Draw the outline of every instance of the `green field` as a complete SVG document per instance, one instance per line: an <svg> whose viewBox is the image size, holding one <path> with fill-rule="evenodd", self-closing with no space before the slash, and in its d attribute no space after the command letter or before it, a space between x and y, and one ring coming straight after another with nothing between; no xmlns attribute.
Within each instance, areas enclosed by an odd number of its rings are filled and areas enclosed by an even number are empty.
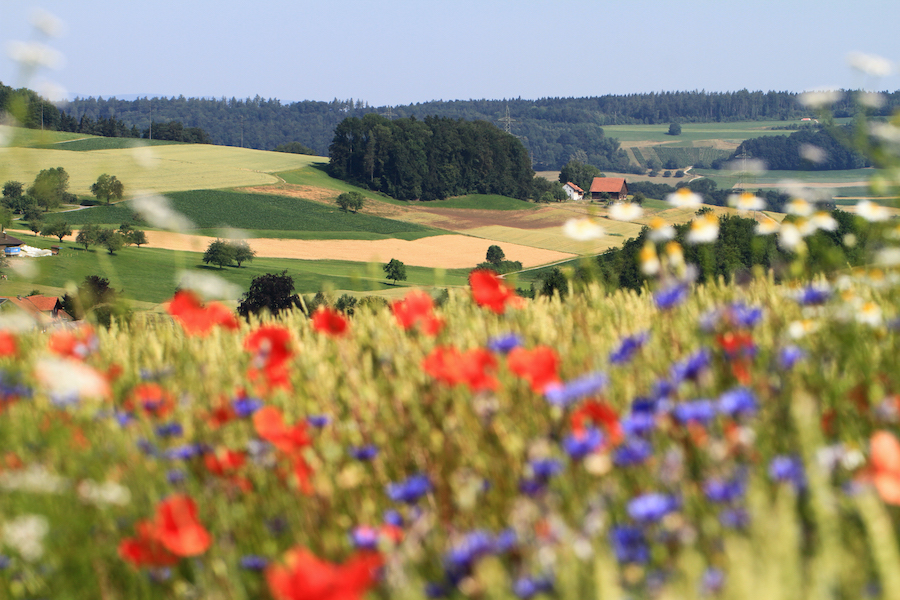
<svg viewBox="0 0 900 600"><path fill-rule="evenodd" d="M422 206L433 208L474 209L501 210L509 211L522 210L533 210L539 208L539 204L532 203L505 196L495 195L471 194L469 195L451 198L444 200L438 200L421 203Z"/></svg>
<svg viewBox="0 0 900 600"><path fill-rule="evenodd" d="M321 157L310 157L309 164L300 169L277 173L285 182L294 185L301 185L334 190L337 194L345 192L354 191L361 193L366 198L397 205L407 205L407 202L394 199L372 191L364 189L338 179L332 178L327 172L328 160Z"/></svg>
<svg viewBox="0 0 900 600"><path fill-rule="evenodd" d="M682 123L682 133L678 136L671 136L667 134L669 123L650 125L639 124L625 125L603 125L604 135L617 139L621 142L651 141L656 142L671 142L682 145L692 142L718 139L736 141L771 135L790 135L794 130L785 130L771 129L775 127L781 127L795 123L799 125L801 121L763 121L704 123ZM847 121L838 118L838 122Z"/></svg>
<svg viewBox="0 0 900 600"><path fill-rule="evenodd" d="M79 133L63 132L15 127L0 125L0 139L5 140L0 146L13 147L31 147L37 145L53 144L64 141L84 138L89 137Z"/></svg>
<svg viewBox="0 0 900 600"><path fill-rule="evenodd" d="M160 146L177 144L181 144L182 142L159 140L153 140L130 138L119 138L97 137L92 136L81 139L77 139L69 141L60 141L49 144L36 144L36 147L47 149L74 151L83 151L128 149L147 146Z"/></svg>
<svg viewBox="0 0 900 600"><path fill-rule="evenodd" d="M337 207L300 199L268 194L255 194L226 190L198 190L187 192L176 192L168 195L174 209L183 214L195 224L200 233L216 235L218 229L227 227L248 230L258 236L260 231L279 232L276 237L299 239L382 239L386 237L397 237L401 239L417 239L445 232L415 224L398 221L361 213L351 213L343 211ZM132 212L126 202L108 206L99 206L61 214L69 224L76 227L86 223L116 225L131 220ZM347 233L359 234L348 238Z"/></svg>
<svg viewBox="0 0 900 600"><path fill-rule="evenodd" d="M29 261L39 269L35 278L24 278L14 269L5 269L9 279L0 284L0 295L18 294L37 287L61 295L68 283L80 283L86 275L98 274L108 278L116 290L122 290L125 297L153 303L161 303L171 298L176 288L176 274L183 270L195 270L217 275L247 291L253 278L268 273L279 273L284 270L293 277L297 293L314 293L321 290L361 292L387 292L408 286L461 286L466 284L468 269L443 270L406 266L408 279L395 286L385 280L381 265L331 260L309 261L291 259L257 258L241 267L220 268L203 264L202 254L145 247L127 247L111 256L102 248L93 247L87 251L73 242L63 242L61 254L55 256L35 259L14 258L10 261ZM43 248L60 245L56 238L37 238L25 235L21 238L28 245Z"/></svg>
<svg viewBox="0 0 900 600"><path fill-rule="evenodd" d="M786 180L792 180L817 184L825 184L829 183L842 184L864 181L868 181L875 172L874 168L862 169L819 171L770 171L751 177L745 178L748 188L752 188L754 184L771 184ZM735 171L704 169L694 169L690 173L710 178L716 182L719 188L730 188L741 179ZM834 188L842 191L848 188Z"/></svg>

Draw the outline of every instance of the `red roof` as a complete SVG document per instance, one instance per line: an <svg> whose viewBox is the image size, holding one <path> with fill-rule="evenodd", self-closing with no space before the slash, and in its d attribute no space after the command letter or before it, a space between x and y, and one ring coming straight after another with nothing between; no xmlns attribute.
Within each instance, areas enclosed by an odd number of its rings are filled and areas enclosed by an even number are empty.
<svg viewBox="0 0 900 600"><path fill-rule="evenodd" d="M583 191L580 187L575 184L571 182L567 182L566 186L567 185L574 189L576 191L580 193L583 193Z"/></svg>
<svg viewBox="0 0 900 600"><path fill-rule="evenodd" d="M594 177L590 190L591 193L617 193L622 191L625 184L625 178Z"/></svg>
<svg viewBox="0 0 900 600"><path fill-rule="evenodd" d="M59 301L58 297L51 297L37 295L24 298L24 299L29 301L41 311L53 311Z"/></svg>

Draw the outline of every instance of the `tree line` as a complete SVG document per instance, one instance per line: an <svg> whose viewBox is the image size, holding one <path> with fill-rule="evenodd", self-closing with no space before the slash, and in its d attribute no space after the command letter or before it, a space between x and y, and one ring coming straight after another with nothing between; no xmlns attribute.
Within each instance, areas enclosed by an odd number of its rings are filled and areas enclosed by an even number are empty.
<svg viewBox="0 0 900 600"><path fill-rule="evenodd" d="M375 114L368 114L361 118L350 117L339 123L329 150L329 171L332 176L402 200L434 200L471 193L504 195L525 200L531 195L534 175L527 152L520 141L487 122L435 117L427 117L421 121L413 117L391 120Z"/></svg>
<svg viewBox="0 0 900 600"><path fill-rule="evenodd" d="M852 131L852 126L842 126L835 128L818 127L801 129L787 136L766 136L745 140L736 150L730 159L733 160L745 153L751 157L765 161L767 170L839 170L863 168L872 165L863 154L853 149L849 141ZM718 168L714 162L713 167Z"/></svg>

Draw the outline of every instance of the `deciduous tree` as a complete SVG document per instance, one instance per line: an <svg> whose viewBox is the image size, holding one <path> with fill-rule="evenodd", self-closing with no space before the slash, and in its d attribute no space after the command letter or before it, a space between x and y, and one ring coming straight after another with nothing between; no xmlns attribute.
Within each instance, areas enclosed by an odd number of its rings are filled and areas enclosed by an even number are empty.
<svg viewBox="0 0 900 600"><path fill-rule="evenodd" d="M505 254L501 248L497 245L491 245L488 249L486 255L486 260L491 263L495 265L499 265L505 258Z"/></svg>
<svg viewBox="0 0 900 600"><path fill-rule="evenodd" d="M34 198L39 206L45 209L56 208L61 204L68 189L69 181L69 176L63 167L57 167L55 168L45 169L39 172L32 185L27 191L28 195Z"/></svg>
<svg viewBox="0 0 900 600"><path fill-rule="evenodd" d="M91 185L91 193L99 200L105 200L108 206L112 197L120 201L124 196L124 185L118 180L116 176L111 176L105 173L100 175L95 183Z"/></svg>
<svg viewBox="0 0 900 600"><path fill-rule="evenodd" d="M210 243L204 254L202 259L205 264L213 263L219 265L220 270L226 265L230 265L234 259L234 247L226 241L218 239Z"/></svg>
<svg viewBox="0 0 900 600"><path fill-rule="evenodd" d="M55 236L59 238L61 243L63 238L64 237L72 234L72 229L66 221L59 220L55 220L50 222L45 223L40 232L42 236Z"/></svg>
<svg viewBox="0 0 900 600"><path fill-rule="evenodd" d="M299 297L294 291L293 279L284 272L277 274L269 273L253 278L249 290L244 294L238 307L238 313L246 319L251 314L258 314L265 310L275 315L301 305Z"/></svg>
<svg viewBox="0 0 900 600"><path fill-rule="evenodd" d="M90 245L97 243L100 229L98 225L88 223L81 227L76 237L76 243L83 245L86 251L88 250Z"/></svg>
<svg viewBox="0 0 900 600"><path fill-rule="evenodd" d="M125 239L123 235L114 229L109 228L99 229L97 236L97 242L107 248L108 251L111 255L122 248L125 244Z"/></svg>
<svg viewBox="0 0 900 600"><path fill-rule="evenodd" d="M344 211L352 210L354 213L361 209L364 203L364 196L360 193L355 191L351 191L340 194L337 199L337 203Z"/></svg>
<svg viewBox="0 0 900 600"><path fill-rule="evenodd" d="M387 278L393 280L395 284L399 281L407 279L406 271L404 263L396 259L392 258L389 263L384 265L383 269L386 274Z"/></svg>
<svg viewBox="0 0 900 600"><path fill-rule="evenodd" d="M246 240L239 240L230 242L233 252L233 260L238 264L236 265L240 268L243 262L248 261L252 261L256 254L256 252L251 248Z"/></svg>

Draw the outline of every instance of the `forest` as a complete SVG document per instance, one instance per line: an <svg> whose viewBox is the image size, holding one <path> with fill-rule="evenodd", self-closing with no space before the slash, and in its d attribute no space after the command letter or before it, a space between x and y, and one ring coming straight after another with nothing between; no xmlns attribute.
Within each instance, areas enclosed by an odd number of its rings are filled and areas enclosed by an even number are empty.
<svg viewBox="0 0 900 600"><path fill-rule="evenodd" d="M835 128L816 127L812 128L804 128L787 136L770 136L744 140L732 156L732 160L745 152L751 157L763 160L768 170L835 170L854 169L872 166L860 152L853 150L849 140L852 134L852 126L844 126Z"/></svg>
<svg viewBox="0 0 900 600"><path fill-rule="evenodd" d="M573 98L432 101L398 106L372 106L363 100L304 101L284 103L277 99L253 98L210 98L160 97L123 100L112 98L77 98L58 108L29 90L14 90L0 83L0 107L5 107L16 91L28 104L25 126L40 127L43 105L43 123L46 128L94 134L79 127L104 122L108 132L110 120L121 123L114 135L132 135L149 129L151 119L159 123L179 121L185 129L198 128L207 134L211 143L267 150L295 142L326 156L338 124L346 118L377 114L389 119L434 116L490 122L518 137L529 153L534 170L559 170L573 158L604 170L629 171L628 160L616 139L604 136L604 125L796 119L811 114L799 101L800 94L784 91L741 91L728 92L683 91ZM884 102L878 109L870 109L870 116L888 116L900 105L900 91L883 93ZM852 94L848 93L832 107L835 117L852 116L856 110Z"/></svg>
<svg viewBox="0 0 900 600"><path fill-rule="evenodd" d="M375 114L368 114L361 118L349 117L339 124L329 149L330 175L403 200L432 200L471 193L505 195L525 200L532 191L533 173L526 150L520 141L487 122L434 117L419 120L414 117L391 120Z"/></svg>

